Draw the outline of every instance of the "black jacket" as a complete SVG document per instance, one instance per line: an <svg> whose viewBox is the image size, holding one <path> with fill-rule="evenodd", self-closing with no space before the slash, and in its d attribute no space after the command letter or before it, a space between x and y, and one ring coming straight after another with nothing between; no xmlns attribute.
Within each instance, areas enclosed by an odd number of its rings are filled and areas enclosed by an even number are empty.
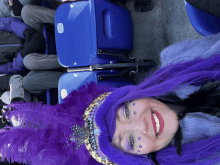
<svg viewBox="0 0 220 165"><path fill-rule="evenodd" d="M220 0L185 0L194 7L202 11L210 14L217 17L220 17Z"/></svg>

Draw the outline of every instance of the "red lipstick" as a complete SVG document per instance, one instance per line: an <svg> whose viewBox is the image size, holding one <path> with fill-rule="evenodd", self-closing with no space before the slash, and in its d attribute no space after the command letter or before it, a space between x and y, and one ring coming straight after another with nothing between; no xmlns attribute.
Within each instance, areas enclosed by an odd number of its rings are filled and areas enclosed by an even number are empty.
<svg viewBox="0 0 220 165"><path fill-rule="evenodd" d="M151 113L151 118L153 126L155 133L156 137L157 136L156 123L153 116L153 113Z"/></svg>
<svg viewBox="0 0 220 165"><path fill-rule="evenodd" d="M161 135L164 129L164 121L160 113L154 110L153 112L155 113L159 120L160 126L159 132L158 136ZM156 123L154 124L156 125ZM153 116L153 115L152 114L152 116ZM155 121L154 120L154 122L155 122ZM157 126L155 126L155 127L156 127Z"/></svg>

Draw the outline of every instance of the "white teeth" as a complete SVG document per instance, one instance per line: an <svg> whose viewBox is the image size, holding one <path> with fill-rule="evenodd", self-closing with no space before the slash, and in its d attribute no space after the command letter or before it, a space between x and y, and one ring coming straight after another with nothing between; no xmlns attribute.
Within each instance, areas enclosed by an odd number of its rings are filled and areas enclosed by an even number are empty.
<svg viewBox="0 0 220 165"><path fill-rule="evenodd" d="M159 133L160 125L159 120L155 113L153 113L154 118L156 123L157 135Z"/></svg>

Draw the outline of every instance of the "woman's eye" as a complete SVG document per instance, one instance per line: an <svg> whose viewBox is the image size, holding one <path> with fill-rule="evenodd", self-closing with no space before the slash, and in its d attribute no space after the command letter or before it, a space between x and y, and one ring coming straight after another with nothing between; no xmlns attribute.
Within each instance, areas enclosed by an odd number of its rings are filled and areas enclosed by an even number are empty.
<svg viewBox="0 0 220 165"><path fill-rule="evenodd" d="M132 135L130 134L128 142L129 142L129 145L133 151L134 145L134 139Z"/></svg>
<svg viewBox="0 0 220 165"><path fill-rule="evenodd" d="M124 115L128 120L129 118L129 110L127 106L128 105L125 105L124 114Z"/></svg>

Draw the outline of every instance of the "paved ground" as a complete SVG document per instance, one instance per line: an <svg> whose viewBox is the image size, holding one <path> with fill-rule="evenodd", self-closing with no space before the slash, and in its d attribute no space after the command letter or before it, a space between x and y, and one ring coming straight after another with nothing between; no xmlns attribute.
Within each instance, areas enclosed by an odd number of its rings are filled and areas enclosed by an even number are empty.
<svg viewBox="0 0 220 165"><path fill-rule="evenodd" d="M161 51L166 47L177 42L180 42L187 39L196 39L202 36L196 32L192 26L190 22L186 11L185 6L184 0L153 0L154 6L154 10L147 12L136 12L134 9L134 0L128 0L126 7L131 11L134 28L134 47L133 51L130 55L138 58L136 59L150 59L156 61L158 65L160 64L159 57ZM134 82L139 82L137 81L146 74L137 74L139 75L134 77Z"/></svg>

